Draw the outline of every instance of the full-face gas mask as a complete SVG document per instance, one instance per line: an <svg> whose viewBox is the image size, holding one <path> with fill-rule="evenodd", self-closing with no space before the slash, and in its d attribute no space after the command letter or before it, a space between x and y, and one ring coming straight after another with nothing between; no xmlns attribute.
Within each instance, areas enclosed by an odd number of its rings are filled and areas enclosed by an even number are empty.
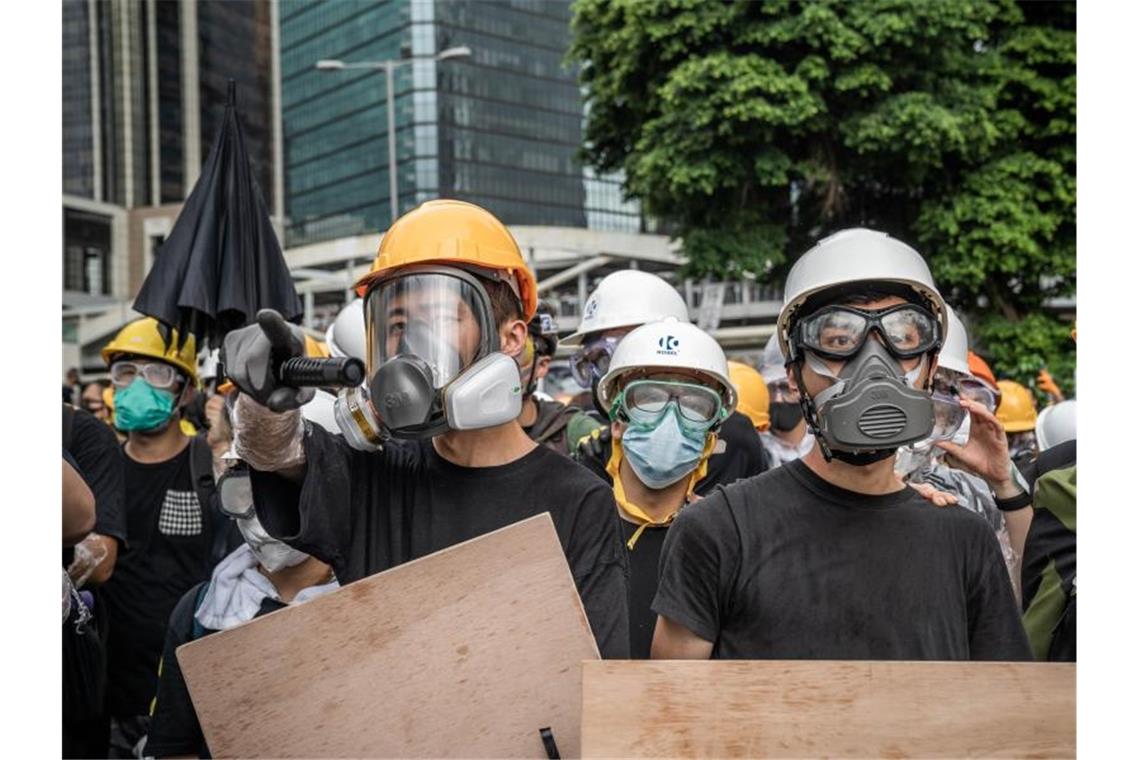
<svg viewBox="0 0 1140 760"><path fill-rule="evenodd" d="M941 333L937 319L929 310L910 302L875 312L848 306L828 305L795 322L790 343L798 385L803 389L802 365L805 361L816 373L836 381L810 399L802 393L803 413L813 427L825 457L861 466L890 457L900 446L929 437L934 425L934 412L930 393L916 384L940 347ZM922 357L918 366L909 372L904 371L899 360ZM845 361L838 375L833 374L823 359ZM881 340L870 336L874 331Z"/></svg>
<svg viewBox="0 0 1140 760"><path fill-rule="evenodd" d="M338 403L338 423L342 430L356 428L373 431L362 436L374 449L386 434L402 438L426 438L451 430L479 429L502 424L516 418L521 411L522 391L518 361L500 352L498 329L489 296L477 278L464 269L445 266L424 265L408 267L373 287L364 298L368 375L366 387L342 392L343 403Z"/></svg>

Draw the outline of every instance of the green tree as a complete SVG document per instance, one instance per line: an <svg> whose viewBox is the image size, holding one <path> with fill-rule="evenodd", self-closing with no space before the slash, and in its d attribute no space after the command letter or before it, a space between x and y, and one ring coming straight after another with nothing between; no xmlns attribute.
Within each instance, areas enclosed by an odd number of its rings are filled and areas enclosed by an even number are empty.
<svg viewBox="0 0 1140 760"><path fill-rule="evenodd" d="M1072 220L1075 41L1068 26L1072 7L1043 3L1022 7L1009 0L878 0L742 2L695 0L576 0L571 52L588 97L585 158L600 171L624 171L627 191L681 238L691 275L781 277L793 255L830 230L859 224L880 229L922 245L955 306L975 315L972 321L984 335L993 315L1014 323L1039 308L1044 297L1071 292L1073 280ZM988 350L1000 371L1012 363L1003 352L1016 349L1017 340Z"/></svg>

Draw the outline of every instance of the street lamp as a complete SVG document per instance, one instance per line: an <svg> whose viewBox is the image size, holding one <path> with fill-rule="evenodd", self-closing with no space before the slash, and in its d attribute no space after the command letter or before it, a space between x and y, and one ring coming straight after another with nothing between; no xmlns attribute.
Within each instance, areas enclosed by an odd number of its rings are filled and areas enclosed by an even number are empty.
<svg viewBox="0 0 1140 760"><path fill-rule="evenodd" d="M315 68L320 71L337 71L353 69L378 70L383 69L385 73L386 83L389 172L390 207L391 221L395 221L399 213L396 156L394 100L394 72L397 67L418 60L431 60L440 61L471 56L472 52L468 46L456 46L444 50L432 56L423 56L375 61L347 62L336 59L322 59L315 62Z"/></svg>

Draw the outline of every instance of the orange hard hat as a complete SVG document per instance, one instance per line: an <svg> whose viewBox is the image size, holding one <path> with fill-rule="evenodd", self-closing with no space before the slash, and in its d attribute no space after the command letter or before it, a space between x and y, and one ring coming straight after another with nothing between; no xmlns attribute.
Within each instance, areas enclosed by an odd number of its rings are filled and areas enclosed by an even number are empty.
<svg viewBox="0 0 1140 760"><path fill-rule="evenodd" d="M474 204L452 199L440 199L426 202L396 220L384 235L370 272L356 283L357 293L363 297L370 288L403 267L419 264L449 264L469 267L477 273L489 271L498 273L512 288L518 297L523 311L523 320L530 321L537 309L537 285L533 274L527 266L517 243L505 225L488 211Z"/></svg>
<svg viewBox="0 0 1140 760"><path fill-rule="evenodd" d="M996 389L998 385L998 383L989 365L978 355L972 351L968 351L968 366L971 374L980 379L984 380Z"/></svg>

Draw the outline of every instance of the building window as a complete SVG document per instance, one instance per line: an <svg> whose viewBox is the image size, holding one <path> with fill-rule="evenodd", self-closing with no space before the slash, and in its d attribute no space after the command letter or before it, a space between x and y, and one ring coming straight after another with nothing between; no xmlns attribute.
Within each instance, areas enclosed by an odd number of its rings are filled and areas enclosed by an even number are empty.
<svg viewBox="0 0 1140 760"><path fill-rule="evenodd" d="M76 291L96 295L110 295L110 264L111 218L104 216L64 208L63 286L65 291Z"/></svg>

